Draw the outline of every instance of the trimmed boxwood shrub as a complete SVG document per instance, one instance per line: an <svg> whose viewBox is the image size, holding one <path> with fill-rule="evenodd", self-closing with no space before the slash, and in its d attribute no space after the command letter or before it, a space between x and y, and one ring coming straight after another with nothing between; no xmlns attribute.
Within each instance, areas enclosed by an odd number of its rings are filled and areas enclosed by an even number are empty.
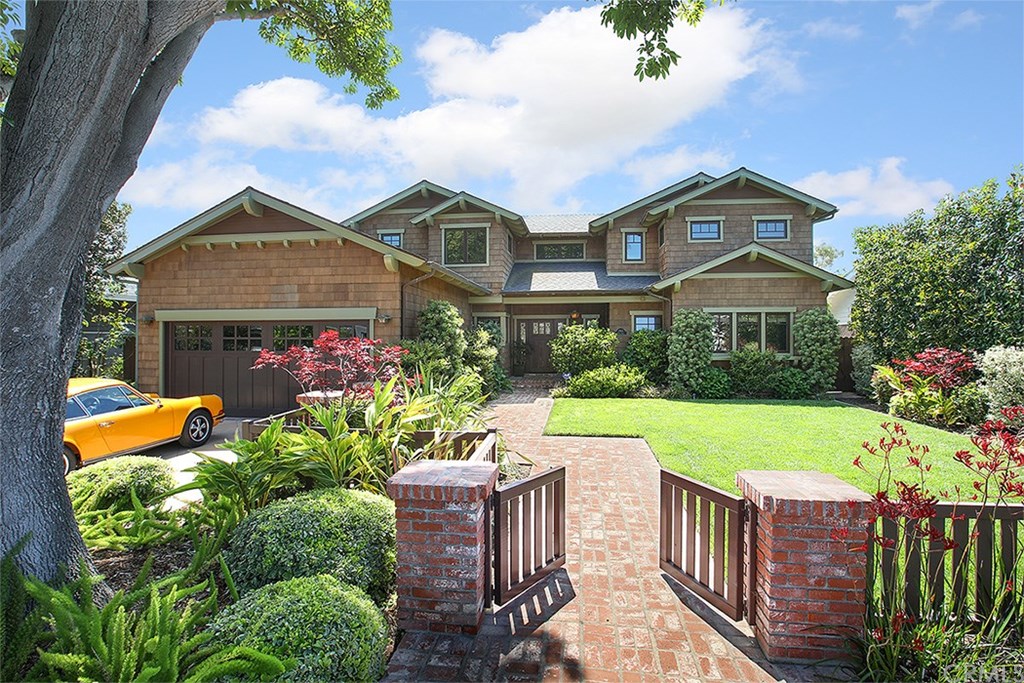
<svg viewBox="0 0 1024 683"><path fill-rule="evenodd" d="M132 455L108 459L72 472L66 478L70 497L76 514L100 510L120 511L133 509L130 491L134 490L141 503L148 506L173 489L175 484L173 467L165 461L154 457Z"/></svg>
<svg viewBox="0 0 1024 683"><path fill-rule="evenodd" d="M808 374L799 368L791 367L786 367L778 370L770 377L771 397L787 400L796 400L809 398L814 395Z"/></svg>
<svg viewBox="0 0 1024 683"><path fill-rule="evenodd" d="M452 364L452 371L456 372L461 369L462 360L468 346L467 338L464 328L465 322L457 307L448 301L436 300L431 300L418 316L419 341L435 345L441 349L444 357L450 360Z"/></svg>
<svg viewBox="0 0 1024 683"><path fill-rule="evenodd" d="M733 388L737 395L753 398L768 398L774 396L773 376L780 370L785 367L774 351L761 351L756 343L750 343L730 354L730 366L729 373L731 377Z"/></svg>
<svg viewBox="0 0 1024 683"><path fill-rule="evenodd" d="M700 380L692 393L695 398L703 399L724 400L732 397L733 393L732 383L731 379L726 371L717 367L711 367Z"/></svg>
<svg viewBox="0 0 1024 683"><path fill-rule="evenodd" d="M565 325L560 333L549 342L551 363L557 372L565 374L576 375L585 371L608 366L615 362L616 354L617 338L614 332L606 328L600 327L595 323Z"/></svg>
<svg viewBox="0 0 1024 683"><path fill-rule="evenodd" d="M240 590L251 590L284 579L328 573L362 589L378 604L384 604L394 590L396 577L396 528L394 504L386 497L366 492L328 487L271 504L250 514L231 534L225 554L231 572Z"/></svg>
<svg viewBox="0 0 1024 683"><path fill-rule="evenodd" d="M693 394L710 368L713 345L712 318L710 314L696 309L684 309L677 310L674 317L668 344L668 373L669 379L675 389Z"/></svg>
<svg viewBox="0 0 1024 683"><path fill-rule="evenodd" d="M388 642L387 626L382 614L362 590L343 583L331 574L297 578L267 585L246 595L237 603L228 607L215 617L208 628L214 644L247 646L295 664L277 680L294 681L377 681L384 675Z"/></svg>
<svg viewBox="0 0 1024 683"><path fill-rule="evenodd" d="M570 378L565 391L562 395L575 398L621 398L634 397L647 382L644 372L634 367L623 364L618 364L607 367L585 371Z"/></svg>
<svg viewBox="0 0 1024 683"><path fill-rule="evenodd" d="M826 307L805 310L797 315L794 323L793 334L798 367L806 371L812 394L822 394L833 389L839 369L839 359L840 339L837 320Z"/></svg>
<svg viewBox="0 0 1024 683"><path fill-rule="evenodd" d="M649 382L656 385L663 385L667 382L668 370L668 332L663 330L641 330L632 334L623 353L623 361L628 364L641 370L645 373Z"/></svg>

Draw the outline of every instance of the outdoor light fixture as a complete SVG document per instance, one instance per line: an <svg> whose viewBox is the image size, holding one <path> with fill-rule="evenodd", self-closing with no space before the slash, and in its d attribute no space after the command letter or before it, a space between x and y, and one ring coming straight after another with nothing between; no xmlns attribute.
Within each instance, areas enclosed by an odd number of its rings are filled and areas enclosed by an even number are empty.
<svg viewBox="0 0 1024 683"><path fill-rule="evenodd" d="M570 314L569 316L570 320L574 322L578 322L581 316L581 315L577 310L573 310Z"/></svg>
<svg viewBox="0 0 1024 683"><path fill-rule="evenodd" d="M392 318L391 316L385 313L381 313L376 316L375 320L379 323L384 324L390 321Z"/></svg>
<svg viewBox="0 0 1024 683"><path fill-rule="evenodd" d="M615 330L615 334L619 336L625 336L627 333L625 329L620 327Z"/></svg>
<svg viewBox="0 0 1024 683"><path fill-rule="evenodd" d="M145 315L140 318L141 322L147 325L152 325L155 321L155 317L151 315Z"/></svg>

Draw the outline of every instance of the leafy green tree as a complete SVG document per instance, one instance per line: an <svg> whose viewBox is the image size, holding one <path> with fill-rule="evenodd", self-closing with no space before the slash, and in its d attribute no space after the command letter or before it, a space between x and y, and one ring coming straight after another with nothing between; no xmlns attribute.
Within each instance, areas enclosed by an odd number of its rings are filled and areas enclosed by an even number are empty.
<svg viewBox="0 0 1024 683"><path fill-rule="evenodd" d="M206 32L216 21L246 19L257 21L261 35L299 61L310 61L330 76L348 76L347 91L364 88L367 106L376 107L398 96L387 74L399 60L399 52L387 39L393 24L388 0L193 0L181 2L25 2L24 33L9 31L17 16L12 0L0 0L0 39L10 37L22 47L13 56L4 42L3 74L14 70L14 78L0 78L0 103L4 107L0 137L0 291L4 292L0 307L0 421L4 426L5 450L0 469L5 494L0 499L0 556L28 536L16 561L25 574L53 580L63 565L73 571L89 558L73 516L60 464L67 384L81 335L88 251L98 231L101 217L137 166L138 159L164 105Z"/></svg>
<svg viewBox="0 0 1024 683"><path fill-rule="evenodd" d="M879 361L909 356L931 346L980 351L999 344L1024 345L1024 178L1019 170L1010 174L1007 192L1000 193L996 180L941 200L930 218L919 210L897 224L860 228L853 233L858 257L855 264L857 291L852 313L852 325L859 341L871 345Z"/></svg>
<svg viewBox="0 0 1024 683"><path fill-rule="evenodd" d="M86 257L85 300L83 330L74 364L73 375L123 378L123 345L126 334L130 331L132 322L129 304L114 297L126 290L123 282L106 272L105 267L123 254L127 241L126 223L132 209L130 205L114 201L100 220L100 227Z"/></svg>
<svg viewBox="0 0 1024 683"><path fill-rule="evenodd" d="M611 0L602 8L601 16L602 25L610 27L617 37L634 41L639 35L640 43L637 49L638 57L634 75L642 81L646 78L659 79L668 77L671 67L678 63L679 55L668 46L668 33L679 19L695 27L702 18L707 6L706 0ZM726 0L711 0L722 6Z"/></svg>
<svg viewBox="0 0 1024 683"><path fill-rule="evenodd" d="M827 270L833 265L835 261L844 255L844 251L826 243L815 245L813 256L815 266Z"/></svg>

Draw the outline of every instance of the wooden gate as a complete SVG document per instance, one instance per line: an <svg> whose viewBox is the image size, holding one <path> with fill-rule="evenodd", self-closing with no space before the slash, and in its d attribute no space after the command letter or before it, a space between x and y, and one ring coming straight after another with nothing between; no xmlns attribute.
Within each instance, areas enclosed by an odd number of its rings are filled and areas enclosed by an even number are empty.
<svg viewBox="0 0 1024 683"><path fill-rule="evenodd" d="M492 496L494 527L494 580L493 599L498 604L504 604L565 564L565 467L557 467L495 490Z"/></svg>
<svg viewBox="0 0 1024 683"><path fill-rule="evenodd" d="M660 556L660 568L736 622L743 617L745 604L743 596L743 569L744 528L746 504L743 499L676 473L661 470ZM755 564L751 556L748 570L752 573L747 582L753 586L752 570ZM748 620L752 622L754 609L748 609Z"/></svg>

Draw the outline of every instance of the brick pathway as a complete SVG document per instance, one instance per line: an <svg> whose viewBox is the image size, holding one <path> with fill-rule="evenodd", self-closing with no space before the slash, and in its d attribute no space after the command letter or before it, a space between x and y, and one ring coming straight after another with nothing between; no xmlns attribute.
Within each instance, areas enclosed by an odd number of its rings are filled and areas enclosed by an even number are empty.
<svg viewBox="0 0 1024 683"><path fill-rule="evenodd" d="M448 680L741 681L745 683L780 680L787 673L790 681L808 679L769 665L752 639L665 576L658 567L659 464L643 439L545 437L541 434L553 401L542 397L529 402L492 404L492 421L507 437L510 448L532 458L540 468L564 464L567 468L567 566L502 609L488 616L477 637L406 632L391 661L388 680Z"/></svg>

